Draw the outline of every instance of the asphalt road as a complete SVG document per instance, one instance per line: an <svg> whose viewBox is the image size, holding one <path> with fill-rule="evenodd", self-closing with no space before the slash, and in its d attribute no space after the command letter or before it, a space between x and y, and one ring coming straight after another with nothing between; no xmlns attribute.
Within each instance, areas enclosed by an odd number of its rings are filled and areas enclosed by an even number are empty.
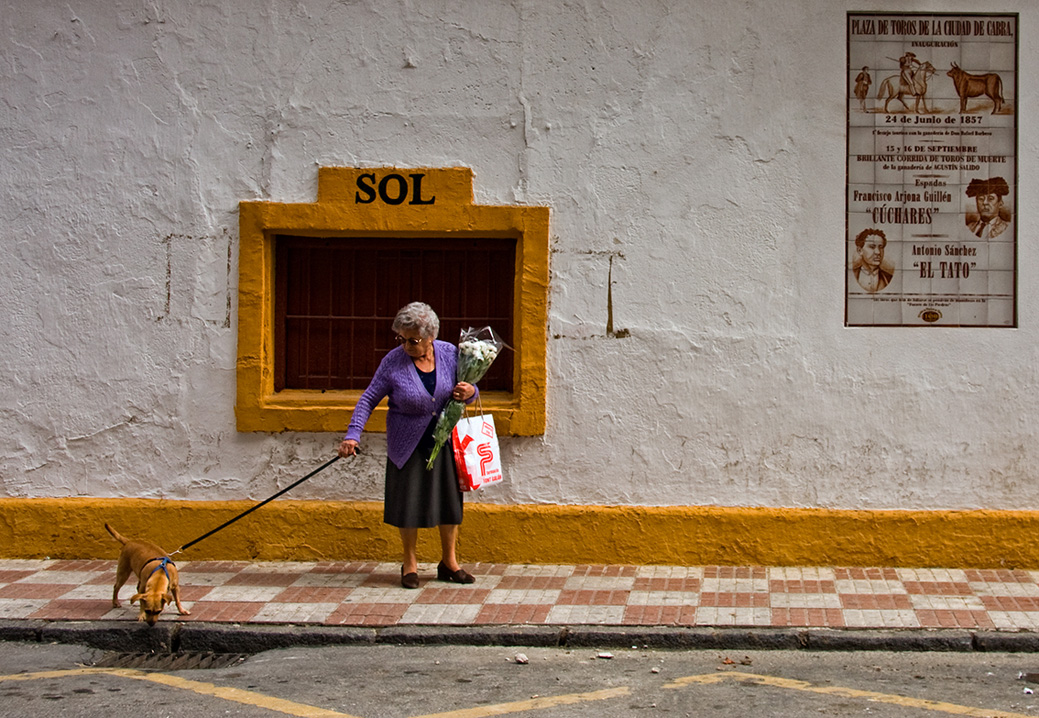
<svg viewBox="0 0 1039 718"><path fill-rule="evenodd" d="M697 650L522 648L447 646L342 646L270 650L221 669L162 671L93 668L106 653L77 645L0 643L0 715L39 718L54 716L145 716L149 718L217 716L354 716L364 718L437 715L454 718L517 714L540 718L571 716L827 716L1039 716L1039 685L1020 678L1020 674L1039 673L1039 654L766 651L727 653ZM528 663L517 662L517 654L525 654Z"/></svg>

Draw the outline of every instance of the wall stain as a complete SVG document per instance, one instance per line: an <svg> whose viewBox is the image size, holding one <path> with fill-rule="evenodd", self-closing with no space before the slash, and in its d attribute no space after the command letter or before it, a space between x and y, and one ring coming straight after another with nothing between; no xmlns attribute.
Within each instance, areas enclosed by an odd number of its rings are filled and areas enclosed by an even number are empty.
<svg viewBox="0 0 1039 718"><path fill-rule="evenodd" d="M608 282L607 305L607 315L606 336L610 338L626 338L630 337L630 331L625 328L614 331L613 300L612 288L613 284L612 279L612 271L614 255L609 256Z"/></svg>
<svg viewBox="0 0 1039 718"><path fill-rule="evenodd" d="M165 251L165 289L164 308L162 314L154 319L157 322L161 322L169 318L171 309L172 261L172 250L171 246L174 235L170 234L160 241Z"/></svg>
<svg viewBox="0 0 1039 718"><path fill-rule="evenodd" d="M160 240L165 256L165 293L162 313L154 318L155 323L162 323L171 319L172 305L174 249L173 245L174 241L198 242L207 238L181 234L171 233ZM222 233L226 243L225 290L224 315L222 319L202 319L204 324L229 329L231 325L233 289L232 279L234 252L233 240L225 227Z"/></svg>

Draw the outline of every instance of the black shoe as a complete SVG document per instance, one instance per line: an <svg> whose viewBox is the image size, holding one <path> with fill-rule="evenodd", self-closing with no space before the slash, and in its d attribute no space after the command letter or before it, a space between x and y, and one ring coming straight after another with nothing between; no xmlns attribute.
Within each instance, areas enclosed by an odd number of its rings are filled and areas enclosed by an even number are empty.
<svg viewBox="0 0 1039 718"><path fill-rule="evenodd" d="M461 568L456 571L451 571L443 562L439 562L437 569L437 576L438 580L463 584L471 584L475 582L475 578Z"/></svg>
<svg viewBox="0 0 1039 718"><path fill-rule="evenodd" d="M403 588L410 589L415 589L419 588L419 581L418 574L415 572L405 574L402 566L401 571L401 584Z"/></svg>

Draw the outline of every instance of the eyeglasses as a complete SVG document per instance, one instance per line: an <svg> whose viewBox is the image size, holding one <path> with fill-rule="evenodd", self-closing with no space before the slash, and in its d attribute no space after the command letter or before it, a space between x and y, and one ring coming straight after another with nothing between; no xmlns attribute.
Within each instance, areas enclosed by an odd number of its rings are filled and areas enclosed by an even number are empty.
<svg viewBox="0 0 1039 718"><path fill-rule="evenodd" d="M426 340L422 338L406 338L400 335L396 335L395 339L398 344L406 344L412 347L417 347Z"/></svg>

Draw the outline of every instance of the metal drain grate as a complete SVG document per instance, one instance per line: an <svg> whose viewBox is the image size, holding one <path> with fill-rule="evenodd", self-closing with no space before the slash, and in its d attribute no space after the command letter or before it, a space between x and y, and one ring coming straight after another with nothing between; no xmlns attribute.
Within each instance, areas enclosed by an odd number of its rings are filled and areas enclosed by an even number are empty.
<svg viewBox="0 0 1039 718"><path fill-rule="evenodd" d="M248 658L248 654L202 652L152 653L129 653L109 652L93 665L97 667L110 668L130 668L146 670L161 670L165 671L182 670L217 669L229 667L237 664Z"/></svg>

